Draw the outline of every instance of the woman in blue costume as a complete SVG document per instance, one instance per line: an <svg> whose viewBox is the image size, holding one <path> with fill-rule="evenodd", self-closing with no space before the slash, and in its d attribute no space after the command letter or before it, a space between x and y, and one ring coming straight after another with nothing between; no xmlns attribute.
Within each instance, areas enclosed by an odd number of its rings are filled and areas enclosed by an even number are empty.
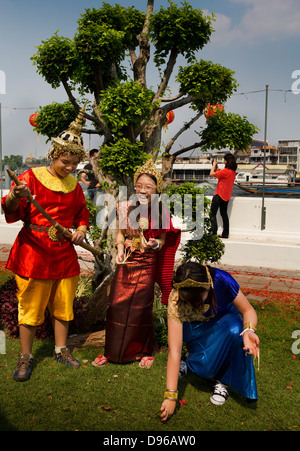
<svg viewBox="0 0 300 451"><path fill-rule="evenodd" d="M230 274L219 269L201 265L194 262L188 262L181 265L177 270L173 278L173 289L169 297L168 312L168 334L169 350L165 398L161 407L161 418L164 422L174 413L178 394L177 389L182 349L182 343L185 342L188 351L187 366L193 373L202 378L216 380L214 392L210 399L213 404L222 405L228 398L228 385L250 400L258 400L257 394L255 374L252 356L259 358L259 339L256 334L257 314L240 289L239 285Z"/></svg>

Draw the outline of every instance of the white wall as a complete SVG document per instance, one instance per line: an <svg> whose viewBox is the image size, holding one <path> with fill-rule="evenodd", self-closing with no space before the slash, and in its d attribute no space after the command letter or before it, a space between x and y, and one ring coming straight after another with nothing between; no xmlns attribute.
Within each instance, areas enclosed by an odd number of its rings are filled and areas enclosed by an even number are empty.
<svg viewBox="0 0 300 451"><path fill-rule="evenodd" d="M300 270L300 199L280 198L265 198L266 216L265 230L261 230L261 221L262 199L254 197L234 197L229 201L228 211L230 226L230 235L229 239L223 240L225 244L225 252L220 263L237 266L246 266L270 268L286 270ZM217 218L219 227L218 234L222 234L222 220L218 212ZM189 233L183 233L183 240L189 239Z"/></svg>
<svg viewBox="0 0 300 451"><path fill-rule="evenodd" d="M262 202L261 198L247 197L235 197L230 200L228 210L230 225L230 237L225 241L225 253L220 263L238 266L244 266L267 267L279 269L294 270L300 270L300 199L280 198L265 198L266 216L266 229L261 231L261 214ZM12 245L23 223L6 225L4 216L0 214L0 243ZM219 233L221 233L222 221L218 214ZM182 241L189 239L189 234L184 232Z"/></svg>

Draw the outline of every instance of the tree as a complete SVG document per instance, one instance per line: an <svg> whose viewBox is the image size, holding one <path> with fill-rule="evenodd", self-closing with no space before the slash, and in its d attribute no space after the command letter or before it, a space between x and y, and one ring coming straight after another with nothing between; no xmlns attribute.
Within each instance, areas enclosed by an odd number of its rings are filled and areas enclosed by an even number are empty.
<svg viewBox="0 0 300 451"><path fill-rule="evenodd" d="M40 108L36 131L51 138L64 128L61 119L68 123L72 121L86 97L91 98L85 117L91 126L84 129L84 133L95 133L99 135L100 158L93 162L99 180L107 190L115 196L117 192L117 185L127 185L131 191L134 171L150 156L155 160L162 158L162 172L166 187L170 182L170 174L176 157L198 147L204 149L226 147L244 149L249 146L256 129L246 118L225 111L209 119L205 128L198 130L199 141L188 147L175 149L177 140L201 118L207 104L224 103L238 89L233 71L218 64L198 58L199 51L209 42L213 29L213 17L206 16L200 9L195 9L185 1L178 6L170 0L168 7L154 11L154 0L148 0L145 14L134 7L113 6L104 2L100 8L86 9L78 21L78 29L73 39L59 36L57 32L50 38L39 45L32 59L38 71L54 89L63 84L68 100L63 105L53 104ZM177 110L185 106L190 106L191 116L168 142L165 149L161 151L161 134L168 111ZM150 52L153 48L154 64L160 79L157 89L148 88L146 76L150 65ZM112 236L105 236L103 229L97 244L103 249L104 268L110 267L110 252L106 253L102 243L110 243ZM178 85L178 94L168 97L168 88L171 77L176 69L177 74L175 79ZM186 65L177 67L179 57L184 58ZM105 270L103 278L110 273Z"/></svg>
<svg viewBox="0 0 300 451"><path fill-rule="evenodd" d="M9 156L4 156L2 163L3 166L8 165L11 170L15 171L16 169L20 169L23 165L23 159L22 155L11 155L8 157Z"/></svg>
<svg viewBox="0 0 300 451"><path fill-rule="evenodd" d="M195 9L185 1L179 7L170 1L168 7L154 12L154 0L148 0L146 14L133 7L113 6L104 2L99 9L87 9L78 21L78 30L73 39L58 36L58 32L38 46L36 54L32 58L37 70L54 89L63 84L69 101L63 104L54 104L40 109L40 120L37 127L38 132L50 138L58 134L58 127L72 120L80 107L80 98L93 95L93 104L86 116L93 128L83 130L87 133L96 133L102 137L99 178L111 173L112 166L118 166L123 172L115 170L114 175L117 182L126 184L140 162L147 154L157 159L160 153L161 133L168 111L179 109L186 105L190 106L192 115L169 141L163 153L162 160L164 177L171 170L175 157L197 147L205 149L218 147L247 148L256 130L246 119L236 115L230 117L224 112L221 117L210 119L206 128L199 131L200 141L189 147L173 151L177 140L201 117L207 104L225 103L238 86L231 70L210 61L197 60L198 53L209 41L213 30L212 25L213 17L205 16L200 9ZM161 77L156 91L147 87L146 77L150 59L150 42L154 49L153 60ZM165 96L179 56L186 58L187 66L178 68L176 79L179 86L179 93L172 97ZM132 76L124 66L128 54ZM218 136L217 127L223 128L227 131ZM132 164L132 153L137 156L136 165ZM128 161L123 157L128 154Z"/></svg>

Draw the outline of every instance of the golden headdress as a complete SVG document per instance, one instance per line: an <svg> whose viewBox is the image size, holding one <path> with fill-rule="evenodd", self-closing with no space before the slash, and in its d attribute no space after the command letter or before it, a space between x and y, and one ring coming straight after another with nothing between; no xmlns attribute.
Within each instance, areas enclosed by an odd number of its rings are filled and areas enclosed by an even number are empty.
<svg viewBox="0 0 300 451"><path fill-rule="evenodd" d="M189 278L179 283L173 283L173 287L177 290L181 288L199 287L203 288L207 290L214 287L213 282L208 268L206 265L207 281L208 282L201 282L195 281Z"/></svg>
<svg viewBox="0 0 300 451"><path fill-rule="evenodd" d="M163 181L162 176L160 172L156 167L152 159L149 159L146 163L135 172L134 179L134 184L135 186L140 175L145 174L149 174L153 175L156 179L157 183L157 192L161 194Z"/></svg>
<svg viewBox="0 0 300 451"><path fill-rule="evenodd" d="M61 132L57 138L52 139L52 149L49 153L48 156L53 158L57 158L61 153L68 152L72 154L77 155L82 162L85 158L85 151L83 145L83 140L81 134L81 132L84 120L84 114L87 101L84 105L80 110L78 115L74 121L69 125L68 129Z"/></svg>

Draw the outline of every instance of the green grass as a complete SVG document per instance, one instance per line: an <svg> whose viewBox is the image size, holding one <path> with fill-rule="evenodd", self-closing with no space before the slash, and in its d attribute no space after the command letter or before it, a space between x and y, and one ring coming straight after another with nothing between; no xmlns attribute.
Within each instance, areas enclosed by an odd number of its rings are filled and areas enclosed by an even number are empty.
<svg viewBox="0 0 300 451"><path fill-rule="evenodd" d="M201 380L191 373L179 382L179 399L185 399L186 404L178 407L175 415L165 424L161 423L157 413L162 403L165 386L167 351L156 354L154 364L150 370L140 369L137 362L125 365L110 364L100 369L95 368L90 364L97 354L104 349L88 348L74 349L74 355L80 360L89 360L78 371L57 363L52 356L54 343L50 340L35 341L34 346L35 367L30 380L24 383L16 383L12 378L20 346L19 339L6 338L6 354L0 354L0 431L155 431L165 433L179 431L299 431L299 354L294 356L291 349L293 342L292 333L299 328L299 297L295 295L285 296L275 293L268 296L270 300L263 304L253 303L258 314L261 345L260 371L256 373L259 396L259 402L250 405L239 395L231 390L229 399L223 407L213 406L209 400L213 385L210 381Z"/></svg>
<svg viewBox="0 0 300 451"><path fill-rule="evenodd" d="M0 264L0 287L10 278L13 276L13 273L10 271L4 268L4 265L1 265L1 262Z"/></svg>

